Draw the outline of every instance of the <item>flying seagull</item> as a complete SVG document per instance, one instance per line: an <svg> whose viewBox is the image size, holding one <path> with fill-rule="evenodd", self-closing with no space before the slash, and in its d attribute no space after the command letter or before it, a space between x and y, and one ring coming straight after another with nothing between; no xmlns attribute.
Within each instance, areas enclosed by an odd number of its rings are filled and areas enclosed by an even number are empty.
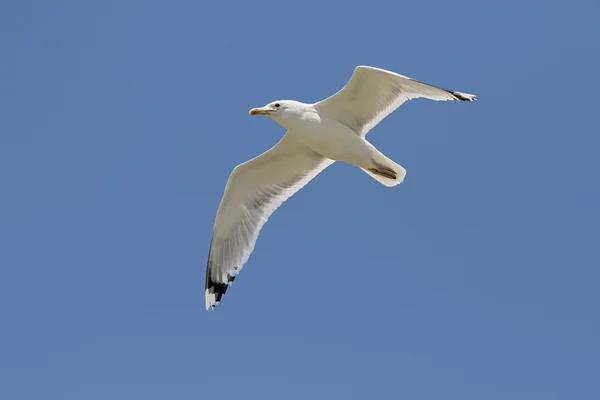
<svg viewBox="0 0 600 400"><path fill-rule="evenodd" d="M215 219L207 264L205 290L205 305L207 310L217 305L248 259L253 250L261 229L273 212L286 200L304 186L322 171L336 161L342 161L358 167L385 186L392 187L402 183L406 174L406 170L383 154L365 139L366 134L384 118L405 102L414 98L424 98L441 101L453 100L468 101L476 100L475 95L440 88L382 69L366 66L357 66L345 86L335 94L317 103L307 104L290 100L274 101L263 107L250 109L250 115L264 115L274 120L288 131L278 143L266 152L234 168L229 177Z"/></svg>

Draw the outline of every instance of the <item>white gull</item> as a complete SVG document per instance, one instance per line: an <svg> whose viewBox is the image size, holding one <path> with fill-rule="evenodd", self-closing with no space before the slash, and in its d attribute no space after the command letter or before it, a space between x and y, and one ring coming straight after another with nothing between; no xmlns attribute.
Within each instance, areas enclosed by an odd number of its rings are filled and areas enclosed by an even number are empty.
<svg viewBox="0 0 600 400"><path fill-rule="evenodd" d="M215 219L207 264L205 288L205 309L215 308L248 259L253 250L261 229L272 213L287 199L299 190L326 168L336 161L342 161L358 167L381 183L389 187L399 185L407 174L405 169L384 155L365 139L366 134L384 118L405 102L414 98L424 98L444 101L448 100L475 101L475 95L440 88L382 69L365 66L358 66L345 86L335 94L317 103L309 104L288 100L275 101L263 107L250 109L250 114L269 116L288 131L277 144L262 154L235 167L229 177Z"/></svg>

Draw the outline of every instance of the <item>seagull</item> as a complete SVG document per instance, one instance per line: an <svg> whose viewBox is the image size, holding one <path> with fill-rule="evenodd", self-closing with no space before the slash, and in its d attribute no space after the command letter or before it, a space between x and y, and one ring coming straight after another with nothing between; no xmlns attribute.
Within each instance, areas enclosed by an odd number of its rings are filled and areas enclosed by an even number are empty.
<svg viewBox="0 0 600 400"><path fill-rule="evenodd" d="M235 167L228 178L215 218L206 271L205 292L205 309L214 309L235 279L253 251L261 229L275 210L286 200L307 184L321 172L337 160L356 166L385 186L392 187L401 183L406 175L406 170L383 154L365 139L368 132L406 101L416 98L423 98L440 101L476 101L475 95L445 89L427 84L387 70L368 66L357 66L346 85L330 97L313 104L290 100L281 100L272 102L263 107L250 109L249 114L267 116L287 130L284 136L269 150Z"/></svg>

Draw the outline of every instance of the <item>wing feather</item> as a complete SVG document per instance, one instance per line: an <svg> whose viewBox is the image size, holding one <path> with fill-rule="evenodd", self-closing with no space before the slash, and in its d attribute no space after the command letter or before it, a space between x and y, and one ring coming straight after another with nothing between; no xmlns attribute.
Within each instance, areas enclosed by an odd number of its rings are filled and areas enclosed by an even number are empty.
<svg viewBox="0 0 600 400"><path fill-rule="evenodd" d="M299 190L334 161L323 157L301 143L288 132L274 147L262 154L234 168L227 182L215 221L207 265L205 289L205 309L216 306L246 262L253 250L261 229L275 210L286 200Z"/></svg>
<svg viewBox="0 0 600 400"><path fill-rule="evenodd" d="M382 120L406 101L415 98L424 98L441 101L455 100L466 101L476 100L475 95L468 94L436 87L383 69L365 66L358 66L345 86L335 94L315 104L315 108L326 115L337 120L351 128L363 137Z"/></svg>

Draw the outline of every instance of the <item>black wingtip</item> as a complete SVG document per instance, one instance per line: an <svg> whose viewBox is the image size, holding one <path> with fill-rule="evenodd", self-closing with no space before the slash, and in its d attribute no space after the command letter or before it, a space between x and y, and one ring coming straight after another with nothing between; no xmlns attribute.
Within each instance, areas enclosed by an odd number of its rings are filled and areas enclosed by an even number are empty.
<svg viewBox="0 0 600 400"><path fill-rule="evenodd" d="M458 92L453 91L449 91L457 100L464 101L473 101L477 100L476 96L474 95Z"/></svg>
<svg viewBox="0 0 600 400"><path fill-rule="evenodd" d="M227 274L227 282L218 282L213 280L209 270L207 272L205 289L209 294L214 295L214 303L210 304L210 309L214 310L216 306L221 300L227 291L228 287L234 282L235 276Z"/></svg>
<svg viewBox="0 0 600 400"><path fill-rule="evenodd" d="M216 282L209 278L208 281L206 289L207 289L210 294L214 294L215 298L215 302L220 302L223 296L227 291L229 285L226 283Z"/></svg>

